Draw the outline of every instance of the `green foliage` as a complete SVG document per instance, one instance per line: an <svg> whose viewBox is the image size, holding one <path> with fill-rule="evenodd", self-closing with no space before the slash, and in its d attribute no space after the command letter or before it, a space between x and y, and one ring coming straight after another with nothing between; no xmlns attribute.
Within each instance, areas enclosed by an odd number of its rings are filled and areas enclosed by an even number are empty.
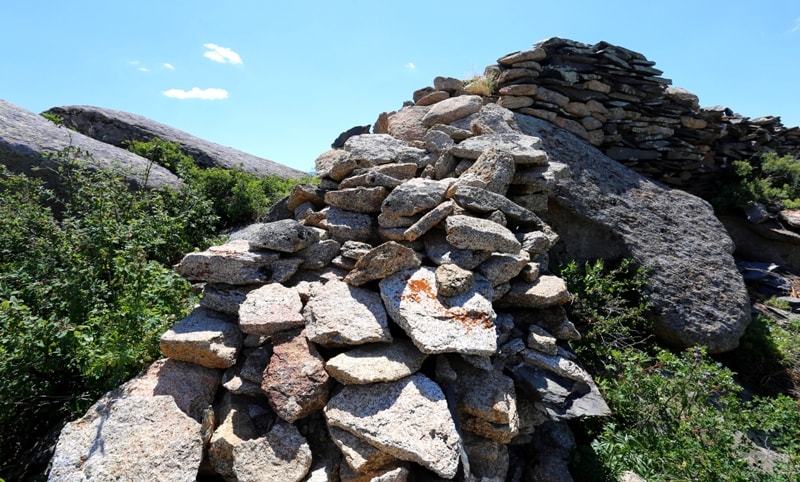
<svg viewBox="0 0 800 482"><path fill-rule="evenodd" d="M796 400L783 395L744 402L739 396L740 389L731 371L709 357L700 347L676 353L660 347L647 335L645 273L635 268L632 262L626 260L613 269L607 269L602 262L588 263L580 269L572 262L560 271L576 300L570 307L570 318L583 329L583 338L576 347L591 370L612 411L611 417L586 421L579 428L586 441L580 445L573 470L577 480L617 480L622 472L631 470L651 481L683 480L736 481L765 480L795 480L800 474L800 413ZM782 453L785 457L769 474L750 462L747 457L754 447L749 439Z"/></svg>
<svg viewBox="0 0 800 482"><path fill-rule="evenodd" d="M719 195L711 201L720 212L727 212L737 209L743 209L752 203L760 203L775 209L800 209L800 160L790 156L779 157L774 153L768 153L751 162L745 161L734 161L733 166L734 179L722 188Z"/></svg>
<svg viewBox="0 0 800 482"><path fill-rule="evenodd" d="M216 219L206 201L189 187L181 191L132 191L118 171L86 171L74 160L83 154L69 148L55 155L65 194L59 197L36 180L4 171L0 172L0 384L4 387L0 399L0 472L58 422L81 414L101 394L133 376L158 356L158 340L162 332L187 313L191 306L189 284L167 267L185 252L207 247Z"/></svg>
<svg viewBox="0 0 800 482"><path fill-rule="evenodd" d="M63 117L60 116L56 114L46 112L42 112L41 116L49 120L58 126L63 126L64 122Z"/></svg>
<svg viewBox="0 0 800 482"><path fill-rule="evenodd" d="M240 170L219 168L215 167L204 169L197 166L191 157L182 153L179 144L167 142L159 139L147 142L130 141L128 149L168 169L180 177L202 196L210 201L219 220L218 229L256 222L266 214L270 206L287 195L295 185L302 182L309 183L317 182L311 177L299 180L285 179L275 176L259 177Z"/></svg>

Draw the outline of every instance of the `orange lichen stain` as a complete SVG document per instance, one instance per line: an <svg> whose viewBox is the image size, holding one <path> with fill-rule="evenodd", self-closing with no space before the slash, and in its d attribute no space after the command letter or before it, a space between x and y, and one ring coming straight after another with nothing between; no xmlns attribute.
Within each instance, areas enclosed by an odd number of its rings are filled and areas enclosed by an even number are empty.
<svg viewBox="0 0 800 482"><path fill-rule="evenodd" d="M423 279L413 279L408 282L407 287L408 293L403 294L401 297L402 300L407 300L409 299L419 304L422 300L421 296L423 295L429 299L436 300L437 297L429 283Z"/></svg>
<svg viewBox="0 0 800 482"><path fill-rule="evenodd" d="M408 282L406 289L401 297L403 301L409 300L419 304L424 297L435 301L441 305L444 310L445 315L465 326L467 334L474 328L481 326L488 329L493 327L493 323L489 316L485 313L477 313L469 311L462 307L451 307L442 303L427 280L423 279L413 279Z"/></svg>
<svg viewBox="0 0 800 482"><path fill-rule="evenodd" d="M465 326L467 334L474 328L482 326L483 328L488 329L492 327L493 323L490 318L486 313L478 313L470 312L463 308L459 307L446 309L446 313L454 320Z"/></svg>

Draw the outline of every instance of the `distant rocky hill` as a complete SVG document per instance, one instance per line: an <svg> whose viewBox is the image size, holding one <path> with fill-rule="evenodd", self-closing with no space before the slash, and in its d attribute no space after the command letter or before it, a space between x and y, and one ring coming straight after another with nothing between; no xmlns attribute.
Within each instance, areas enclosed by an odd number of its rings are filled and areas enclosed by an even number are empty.
<svg viewBox="0 0 800 482"><path fill-rule="evenodd" d="M668 91L649 60L624 48L552 39L500 59L500 65L487 69L497 74L499 94L476 95L458 79L439 78L413 95L416 103L379 117L374 133L354 135L316 159L319 186L299 185L275 212L275 221L252 225L234 234L228 243L186 256L175 269L189 280L204 283L201 306L161 337L163 360L107 396L62 432L52 463L51 481L86 477L177 480L196 479L310 481L502 480L569 481L568 461L574 442L568 419L606 415L608 409L592 379L568 344L581 336L563 310L571 298L564 282L549 269L556 259L629 256L651 270L650 290L659 338L676 347L703 345L713 354L734 349L751 319L747 293L732 257L733 243L706 201L642 176L612 159L640 154L646 165L660 165L657 178L668 181L674 169L698 180L718 167L716 153L699 166L693 156L723 141L703 137L697 148L686 140L693 131L717 133L686 92ZM791 148L794 131L783 130L769 141Z"/></svg>
<svg viewBox="0 0 800 482"><path fill-rule="evenodd" d="M302 178L308 174L270 160L251 155L235 149L204 140L185 132L139 115L115 110L89 106L66 106L52 108L45 112L62 117L65 126L105 143L125 148L124 143L131 140L146 141L156 138L180 144L182 151L193 158L202 167L221 167L231 169L240 169L258 176L276 175L285 178Z"/></svg>

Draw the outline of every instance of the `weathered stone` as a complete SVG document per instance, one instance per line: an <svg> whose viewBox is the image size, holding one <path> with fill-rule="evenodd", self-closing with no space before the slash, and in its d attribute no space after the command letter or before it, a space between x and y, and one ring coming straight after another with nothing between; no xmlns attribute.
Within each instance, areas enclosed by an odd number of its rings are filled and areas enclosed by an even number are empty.
<svg viewBox="0 0 800 482"><path fill-rule="evenodd" d="M498 150L508 152L517 164L545 165L548 161L548 156L541 148L541 139L517 133L506 133L504 134L490 134L471 137L454 146L451 150L452 155L472 159L476 159L486 150L493 147Z"/></svg>
<svg viewBox="0 0 800 482"><path fill-rule="evenodd" d="M233 472L238 480L242 481L265 482L300 482L308 472L312 464L312 453L305 439L294 426L281 420L277 420L271 430L265 436L242 441L233 450Z"/></svg>
<svg viewBox="0 0 800 482"><path fill-rule="evenodd" d="M220 246L214 246L205 251L187 254L175 268L177 273L189 280L239 285L269 282L269 272L264 268L281 256L273 251L264 251L251 248L249 242L245 240L235 240Z"/></svg>
<svg viewBox="0 0 800 482"><path fill-rule="evenodd" d="M447 242L457 248L493 252L505 252L516 253L521 249L521 245L510 230L494 222L462 215L452 215L445 220L445 226L447 234Z"/></svg>
<svg viewBox="0 0 800 482"><path fill-rule="evenodd" d="M446 99L451 96L445 91L439 90L431 92L418 100L415 105L422 106L427 106L432 105Z"/></svg>
<svg viewBox="0 0 800 482"><path fill-rule="evenodd" d="M502 95L498 100L498 105L508 109L517 109L530 106L534 104L534 99L528 96Z"/></svg>
<svg viewBox="0 0 800 482"><path fill-rule="evenodd" d="M502 195L481 188L468 185L458 185L453 196L455 201L462 207L468 210L479 213L486 213L494 211L500 211L510 219L520 223L525 223L539 226L543 225L541 219L532 212L520 206Z"/></svg>
<svg viewBox="0 0 800 482"><path fill-rule="evenodd" d="M320 155L315 162L316 175L321 178L327 177L339 181L343 179L355 169L357 168L357 162L348 152L340 149L332 149Z"/></svg>
<svg viewBox="0 0 800 482"><path fill-rule="evenodd" d="M551 307L533 310L529 309L519 310L514 311L513 315L515 322L525 325L535 324L543 328L559 340L580 340L581 336L572 322L567 317L566 310L560 305L556 305Z"/></svg>
<svg viewBox="0 0 800 482"><path fill-rule="evenodd" d="M186 414L198 422L202 422L207 408L212 402L219 386L222 373L217 369L207 368L194 363L189 363L172 359L161 359L154 362L144 371L121 386L105 395L104 399L108 401L125 397L153 396L164 395L172 397L178 407Z"/></svg>
<svg viewBox="0 0 800 482"><path fill-rule="evenodd" d="M554 337L541 327L532 323L529 327L529 331L527 341L527 346L535 350L551 356L558 354L558 348L556 344L556 338Z"/></svg>
<svg viewBox="0 0 800 482"><path fill-rule="evenodd" d="M293 219L286 219L269 223L261 223L250 225L247 230L247 239L252 247L267 249L287 253L293 253L305 248L319 239L317 232L313 229L302 225Z"/></svg>
<svg viewBox="0 0 800 482"><path fill-rule="evenodd" d="M444 132L432 129L427 131L425 138L425 145L428 150L435 153L440 154L449 150L455 143L451 137Z"/></svg>
<svg viewBox="0 0 800 482"><path fill-rule="evenodd" d="M451 92L455 92L463 88L463 83L461 80L451 77L438 76L434 78L434 88L437 90Z"/></svg>
<svg viewBox="0 0 800 482"><path fill-rule="evenodd" d="M66 425L61 432L51 463L49 481L134 480L195 481L202 457L201 425L180 410L171 396L159 396L125 397L108 401L103 400L92 406L82 418Z"/></svg>
<svg viewBox="0 0 800 482"><path fill-rule="evenodd" d="M549 89L540 86L537 92L536 96L537 100L556 105L562 108L566 108L567 105L570 101L569 97Z"/></svg>
<svg viewBox="0 0 800 482"><path fill-rule="evenodd" d="M338 240L343 241L353 240L358 241L368 241L373 235L373 219L369 214L357 213L336 208L330 208L327 215L328 221L328 226L331 236Z"/></svg>
<svg viewBox="0 0 800 482"><path fill-rule="evenodd" d="M420 369L427 355L420 352L409 340L397 340L391 344L373 344L355 348L331 358L326 365L326 369L331 376L344 385L356 384L364 384L394 381L415 373Z"/></svg>
<svg viewBox="0 0 800 482"><path fill-rule="evenodd" d="M402 181L414 178L419 167L417 163L405 162L407 163L393 163L371 167L357 170L355 174L360 174L373 172L389 176Z"/></svg>
<svg viewBox="0 0 800 482"><path fill-rule="evenodd" d="M371 250L373 246L367 243L360 242L356 241L347 241L343 243L340 250L342 255L357 261Z"/></svg>
<svg viewBox="0 0 800 482"><path fill-rule="evenodd" d="M329 426L328 429L332 439L341 452L345 461L349 467L359 474L369 473L380 469L399 460L397 458L382 451L371 445L363 439L343 429L333 426Z"/></svg>
<svg viewBox="0 0 800 482"><path fill-rule="evenodd" d="M427 130L426 126L422 124L422 119L430 109L430 106L418 106L408 106L391 115L388 120L387 133L396 138L405 141L411 142L424 140Z"/></svg>
<svg viewBox="0 0 800 482"><path fill-rule="evenodd" d="M363 186L364 187L383 187L391 189L403 183L402 181L396 178L378 171L372 170L368 170L367 172L349 177L338 184L339 189L345 189ZM413 165L415 170L417 166Z"/></svg>
<svg viewBox="0 0 800 482"><path fill-rule="evenodd" d="M607 158L599 152L549 124L521 115L517 119L522 131L545 139L544 147L552 158L569 166L572 174L570 179L560 181L551 199L548 221L563 240L564 251L558 257L581 260L631 256L651 272L648 282L655 313L655 330L661 339L676 346L705 345L711 353L727 351L736 346L750 320L749 300L743 281L736 270L731 253L734 245L707 203L683 191L665 189Z"/></svg>
<svg viewBox="0 0 800 482"><path fill-rule="evenodd" d="M441 231L433 230L424 238L425 246L425 253L432 262L438 265L452 263L466 270L472 270L491 255L491 251L474 251L470 249L459 249L448 243L445 236Z"/></svg>
<svg viewBox="0 0 800 482"><path fill-rule="evenodd" d="M498 93L503 96L535 96L538 89L538 86L535 84L516 84L505 86L499 89Z"/></svg>
<svg viewBox="0 0 800 482"><path fill-rule="evenodd" d="M533 231L525 233L517 233L517 239L522 243L522 248L532 256L536 256L548 252L558 241L558 235L549 229L546 231Z"/></svg>
<svg viewBox="0 0 800 482"><path fill-rule="evenodd" d="M216 311L232 315L238 315L239 307L246 298L248 292L255 288L252 286L237 286L225 284L209 284L204 286L200 301L200 305L205 308Z"/></svg>
<svg viewBox="0 0 800 482"><path fill-rule="evenodd" d="M513 112L508 109L503 107L496 103L490 103L483 106L479 112L454 123L456 125L469 120L468 126L471 132L477 135L511 133L517 133L518 129L516 123Z"/></svg>
<svg viewBox="0 0 800 482"><path fill-rule="evenodd" d="M800 210L781 210L779 213L779 219L793 228L800 228Z"/></svg>
<svg viewBox="0 0 800 482"><path fill-rule="evenodd" d="M508 449L505 444L478 436L473 435L469 432L465 432L462 439L467 456L469 460L471 475L477 480L484 482L505 482L509 468L509 458Z"/></svg>
<svg viewBox="0 0 800 482"><path fill-rule="evenodd" d="M388 313L391 317L409 336L421 352L428 353L456 352L467 354L490 355L496 351L496 337L494 325L495 313L491 305L493 291L489 283L483 276L475 275L472 289L454 297L440 297L436 290L435 269L424 266L414 270L402 271L380 281L381 296Z"/></svg>
<svg viewBox="0 0 800 482"><path fill-rule="evenodd" d="M247 297L240 307L239 312L239 326L243 333L262 335L271 335L281 331L298 327L304 325L304 319L301 312L303 306L299 294L292 288L288 288L276 283L272 283L263 286L248 293Z"/></svg>
<svg viewBox="0 0 800 482"><path fill-rule="evenodd" d="M327 346L353 345L374 342L387 342L392 340L388 325L388 319L379 295L372 291L352 286L337 280L331 280L314 292L303 311L306 322L306 336L312 341Z"/></svg>
<svg viewBox="0 0 800 482"><path fill-rule="evenodd" d="M215 429L209 443L208 452L209 462L217 473L227 479L235 479L235 474L233 469L234 461L233 452L236 446L244 441L258 437L263 432L256 425L251 414L259 413L270 421L275 416L268 413L263 413L264 409L253 403L253 398L233 395L229 393L224 393L223 397L215 404L214 411L218 425Z"/></svg>
<svg viewBox="0 0 800 482"><path fill-rule="evenodd" d="M270 273L269 283L283 283L288 281L298 271L300 266L305 262L303 258L296 257L290 258L282 258L270 263L267 269Z"/></svg>
<svg viewBox="0 0 800 482"><path fill-rule="evenodd" d="M472 288L474 280L473 272L462 268L455 264L447 263L437 267L435 271L435 277L437 292L443 296L447 297L451 297L459 295Z"/></svg>
<svg viewBox="0 0 800 482"><path fill-rule="evenodd" d="M380 212L382 203L389 193L388 188L380 187L359 187L330 191L325 194L325 202L329 205L350 211L362 213L373 213Z"/></svg>
<svg viewBox="0 0 800 482"><path fill-rule="evenodd" d="M410 162L418 164L425 154L423 150L410 146L402 140L393 137L387 134L367 134L352 137L346 141L344 148L361 165L363 163L380 165L395 162L405 163Z"/></svg>
<svg viewBox="0 0 800 482"><path fill-rule="evenodd" d="M508 54L498 59L498 63L502 65L512 65L520 62L531 61L537 61L545 59L546 55L546 51L542 48L536 48L524 51L520 51Z"/></svg>
<svg viewBox="0 0 800 482"><path fill-rule="evenodd" d="M371 281L377 280L399 271L418 267L421 263L414 251L393 241L389 241L372 249L358 260L353 270L345 277L344 281L354 286L359 286Z"/></svg>
<svg viewBox="0 0 800 482"><path fill-rule="evenodd" d="M379 227L384 228L406 228L412 226L420 220L422 216L418 214L413 216L397 216L390 213L381 213L377 218Z"/></svg>
<svg viewBox="0 0 800 482"><path fill-rule="evenodd" d="M524 361L532 366L550 371L558 375L566 378L584 383L588 385L594 383L591 377L586 371L573 361L559 355L552 356L532 350L526 349L521 354Z"/></svg>
<svg viewBox="0 0 800 482"><path fill-rule="evenodd" d="M455 205L450 201L445 201L428 212L417 221L406 229L403 234L403 238L407 241L411 242L416 240L441 222L454 211Z"/></svg>
<svg viewBox="0 0 800 482"><path fill-rule="evenodd" d="M160 343L160 348L163 355L169 358L194 363L209 368L227 368L235 364L237 355L242 343L242 333L235 322L229 316L203 308L196 308L190 315L174 325L161 336Z"/></svg>
<svg viewBox="0 0 800 482"><path fill-rule="evenodd" d="M423 375L416 374L394 382L365 385L347 385L333 397L325 408L324 413L329 425L343 429L365 440L382 451L401 459L418 463L445 478L453 478L458 468L460 440L449 412L444 395L438 385Z"/></svg>
<svg viewBox="0 0 800 482"><path fill-rule="evenodd" d="M422 117L422 124L429 128L435 124L449 124L457 120L479 111L483 104L482 97L475 95L463 95L446 99L432 106L430 110Z"/></svg>
<svg viewBox="0 0 800 482"><path fill-rule="evenodd" d="M384 201L382 207L382 214L393 217L402 216L412 216L418 213L426 211L433 208L442 202L447 188L446 184L434 180L415 178L404 183L393 190Z"/></svg>
<svg viewBox="0 0 800 482"><path fill-rule="evenodd" d="M302 260L301 269L316 270L326 267L339 252L341 246L339 242L331 239L327 239L311 245L296 253L296 256Z"/></svg>
<svg viewBox="0 0 800 482"><path fill-rule="evenodd" d="M515 306L535 308L541 308L568 303L572 299L562 278L550 275L542 275L533 282L514 281L511 290L502 300L502 306Z"/></svg>
<svg viewBox="0 0 800 482"><path fill-rule="evenodd" d="M263 379L262 388L266 394L270 405L281 418L291 423L323 408L326 404L331 380L324 368L324 362L315 348L307 340L304 332L287 332L278 334L273 337L273 354Z"/></svg>
<svg viewBox="0 0 800 482"><path fill-rule="evenodd" d="M475 270L485 276L493 286L496 286L508 282L519 274L530 261L530 256L525 250L521 250L517 253L493 253L492 256L478 266Z"/></svg>
<svg viewBox="0 0 800 482"><path fill-rule="evenodd" d="M514 176L516 168L513 158L509 153L497 150L493 148L489 148L481 154L478 158L459 178L454 185L459 186L471 186L484 189L491 192L501 195L505 195Z"/></svg>
<svg viewBox="0 0 800 482"><path fill-rule="evenodd" d="M437 124L430 127L430 131L439 131L443 132L456 142L460 142L467 138L472 137L473 133L469 129L465 129L446 124Z"/></svg>

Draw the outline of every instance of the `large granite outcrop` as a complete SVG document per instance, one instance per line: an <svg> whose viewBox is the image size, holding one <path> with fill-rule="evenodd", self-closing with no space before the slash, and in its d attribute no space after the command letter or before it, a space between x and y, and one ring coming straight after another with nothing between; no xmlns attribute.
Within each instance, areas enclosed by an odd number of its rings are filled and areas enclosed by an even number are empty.
<svg viewBox="0 0 800 482"><path fill-rule="evenodd" d="M552 160L569 166L571 175L560 180L550 195L548 220L562 239L555 253L563 259L587 260L596 258L633 257L642 266L650 270L649 279L650 296L655 308L657 334L666 341L679 347L703 345L713 354L734 349L750 321L749 298L743 281L736 268L732 254L734 246L722 223L716 218L710 205L696 196L660 185L614 161L568 132L540 119L518 114L516 120L523 132L539 137Z"/></svg>
<svg viewBox="0 0 800 482"><path fill-rule="evenodd" d="M193 158L202 167L220 167L230 169L239 169L260 176L275 175L286 178L302 178L308 174L275 162L242 152L238 150L201 139L188 133L137 114L91 106L73 106L52 107L46 112L60 116L64 120L64 125L85 135L111 145L122 147L130 140L149 141L155 138L180 144L182 151Z"/></svg>
<svg viewBox="0 0 800 482"><path fill-rule="evenodd" d="M90 169L112 168L117 169L134 185L158 188L167 186L177 188L182 184L178 178L166 169L152 163L148 160L123 149L104 143L57 125L41 116L0 99L0 164L5 165L11 172L22 173L43 179L50 187L59 188L57 170L59 162L48 154L57 153L69 148L80 151L72 153L71 158L77 157Z"/></svg>

